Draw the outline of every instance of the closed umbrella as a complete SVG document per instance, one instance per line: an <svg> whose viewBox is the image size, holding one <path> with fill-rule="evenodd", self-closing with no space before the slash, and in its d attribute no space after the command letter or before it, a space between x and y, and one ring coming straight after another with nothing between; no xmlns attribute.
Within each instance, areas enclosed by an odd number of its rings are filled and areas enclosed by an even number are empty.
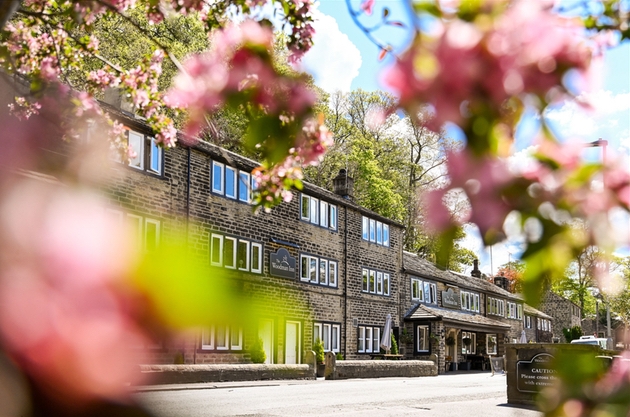
<svg viewBox="0 0 630 417"><path fill-rule="evenodd" d="M527 343L527 339L525 330L522 330L519 343Z"/></svg>
<svg viewBox="0 0 630 417"><path fill-rule="evenodd" d="M386 318L383 332L380 344L380 347L386 351L388 354L391 348L391 336L390 334L392 329L391 324L391 314L387 314Z"/></svg>

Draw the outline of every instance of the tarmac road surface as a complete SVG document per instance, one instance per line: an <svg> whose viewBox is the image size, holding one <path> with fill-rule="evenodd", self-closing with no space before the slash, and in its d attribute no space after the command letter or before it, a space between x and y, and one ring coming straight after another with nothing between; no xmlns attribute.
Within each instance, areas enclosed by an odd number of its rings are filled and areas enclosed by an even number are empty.
<svg viewBox="0 0 630 417"><path fill-rule="evenodd" d="M134 395L136 399L159 416L180 417L232 416L248 417L279 416L387 416L476 417L541 417L541 413L533 409L512 407L507 404L505 376L466 372L435 377L360 379L328 381L322 379L303 381L258 381L140 387Z"/></svg>

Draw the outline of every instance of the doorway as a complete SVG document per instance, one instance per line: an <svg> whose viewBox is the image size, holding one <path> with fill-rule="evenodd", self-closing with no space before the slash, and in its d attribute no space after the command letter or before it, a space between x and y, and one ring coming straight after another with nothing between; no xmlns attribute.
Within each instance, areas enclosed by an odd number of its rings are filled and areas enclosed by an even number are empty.
<svg viewBox="0 0 630 417"><path fill-rule="evenodd" d="M261 319L259 322L259 328L258 335L262 341L264 351L266 355L265 364L271 364L275 363L274 358L274 323L273 319Z"/></svg>
<svg viewBox="0 0 630 417"><path fill-rule="evenodd" d="M301 351L300 347L301 343L301 323L296 321L287 321L286 324L285 351L285 364L297 364L301 362Z"/></svg>

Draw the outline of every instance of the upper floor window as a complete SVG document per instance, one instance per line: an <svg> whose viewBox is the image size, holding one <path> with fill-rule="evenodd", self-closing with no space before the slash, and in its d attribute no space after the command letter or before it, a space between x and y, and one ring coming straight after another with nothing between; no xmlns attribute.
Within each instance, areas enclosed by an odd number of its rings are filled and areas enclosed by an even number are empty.
<svg viewBox="0 0 630 417"><path fill-rule="evenodd" d="M122 211L110 209L107 214L120 224L124 221L129 228L134 239L134 241L138 248L150 252L156 250L160 240L161 227L161 223L159 220L128 213L123 213Z"/></svg>
<svg viewBox="0 0 630 417"><path fill-rule="evenodd" d="M369 293L388 296L390 295L390 274L386 272L376 270L367 268L362 268L362 292Z"/></svg>
<svg viewBox="0 0 630 417"><path fill-rule="evenodd" d="M300 254L300 280L303 281L326 286L337 287L337 280L338 274L337 261L306 254Z"/></svg>
<svg viewBox="0 0 630 417"><path fill-rule="evenodd" d="M525 318L525 328L532 328L531 317L532 316L526 315Z"/></svg>
<svg viewBox="0 0 630 417"><path fill-rule="evenodd" d="M337 212L338 214L337 206L310 196L301 193L300 219L332 230L337 230Z"/></svg>
<svg viewBox="0 0 630 417"><path fill-rule="evenodd" d="M512 302L507 302L507 317L510 318L515 319L517 318L516 307L516 303Z"/></svg>
<svg viewBox="0 0 630 417"><path fill-rule="evenodd" d="M128 165L133 168L144 171L153 173L161 176L163 172L163 148L158 145L154 138L135 131L129 130L127 133L128 142L129 146L133 152L133 158L130 158Z"/></svg>
<svg viewBox="0 0 630 417"><path fill-rule="evenodd" d="M210 246L210 261L212 266L221 266L231 269L237 269L241 271L247 271L260 274L262 270L263 248L262 243L252 241L245 239L214 233L212 232Z"/></svg>
<svg viewBox="0 0 630 417"><path fill-rule="evenodd" d="M422 302L429 304L437 304L437 288L435 283L421 280L419 278L411 277L411 296L413 301L417 301Z"/></svg>
<svg viewBox="0 0 630 417"><path fill-rule="evenodd" d="M479 294L473 293L466 291L460 291L461 305L461 309L474 312L479 312L479 298L480 300Z"/></svg>
<svg viewBox="0 0 630 417"><path fill-rule="evenodd" d="M231 199L240 201L246 203L251 203L252 199L252 190L256 189L255 179L249 172L243 171L237 169L217 161L212 161L211 166L211 189L213 193L219 194Z"/></svg>
<svg viewBox="0 0 630 417"><path fill-rule="evenodd" d="M521 304L517 304L517 319L522 320L523 316L523 305Z"/></svg>
<svg viewBox="0 0 630 417"><path fill-rule="evenodd" d="M390 247L389 225L383 223L379 221L363 216L362 219L362 239L380 245Z"/></svg>
<svg viewBox="0 0 630 417"><path fill-rule="evenodd" d="M324 351L331 351L336 353L340 352L340 324L330 323L315 322L313 326L313 341L316 341L318 339L322 341L324 347Z"/></svg>
<svg viewBox="0 0 630 417"><path fill-rule="evenodd" d="M366 326L362 325L358 327L358 349L357 349L359 353L376 353L380 352L380 335L381 331L380 327Z"/></svg>
<svg viewBox="0 0 630 417"><path fill-rule="evenodd" d="M490 314L505 317L505 301L491 297L487 297L487 313Z"/></svg>

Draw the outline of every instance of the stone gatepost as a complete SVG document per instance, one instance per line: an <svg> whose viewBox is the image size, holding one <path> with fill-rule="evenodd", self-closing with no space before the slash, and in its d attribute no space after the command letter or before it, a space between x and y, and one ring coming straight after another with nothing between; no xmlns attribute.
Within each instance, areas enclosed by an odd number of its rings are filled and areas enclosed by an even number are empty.
<svg viewBox="0 0 630 417"><path fill-rule="evenodd" d="M315 379L317 376L317 371L316 356L314 351L310 350L311 351L306 351L305 356L305 362L308 366L309 368L309 372Z"/></svg>
<svg viewBox="0 0 630 417"><path fill-rule="evenodd" d="M325 368L324 375L325 379L335 379L336 373L335 374L336 366L336 353L330 351L325 353Z"/></svg>

